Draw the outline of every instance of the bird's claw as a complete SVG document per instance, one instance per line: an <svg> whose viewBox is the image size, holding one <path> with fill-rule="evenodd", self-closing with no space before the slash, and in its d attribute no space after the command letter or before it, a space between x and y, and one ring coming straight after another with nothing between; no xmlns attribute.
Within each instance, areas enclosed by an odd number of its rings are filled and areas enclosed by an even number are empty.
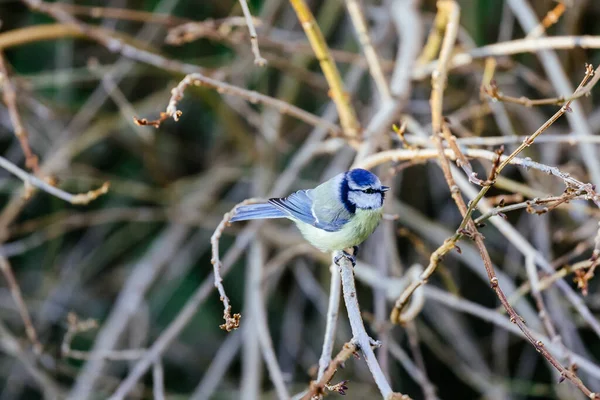
<svg viewBox="0 0 600 400"><path fill-rule="evenodd" d="M382 342L374 339L369 336L368 338L371 348L376 349L381 347L382 346ZM353 338L351 342L359 348L360 348L360 346L357 339Z"/></svg>
<svg viewBox="0 0 600 400"><path fill-rule="evenodd" d="M346 258L347 259L351 262L353 268L354 267L356 266L356 260L355 255L350 254L344 250L341 250L343 251L334 258L334 263L339 266L339 262L342 258Z"/></svg>

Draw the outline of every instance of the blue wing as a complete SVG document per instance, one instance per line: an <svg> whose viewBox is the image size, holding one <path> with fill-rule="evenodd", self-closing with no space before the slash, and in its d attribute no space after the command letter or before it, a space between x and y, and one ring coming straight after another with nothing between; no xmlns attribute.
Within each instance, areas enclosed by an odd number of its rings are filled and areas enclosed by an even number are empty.
<svg viewBox="0 0 600 400"><path fill-rule="evenodd" d="M259 219L282 218L288 217L288 215L282 211L271 204L253 204L241 206L237 208L234 216L230 220L230 222Z"/></svg>
<svg viewBox="0 0 600 400"><path fill-rule="evenodd" d="M339 231L348 220L344 219L335 219L331 221L320 220L313 208L314 203L311 190L300 190L285 198L274 198L269 200L270 205L271 204L281 211L286 213L291 217L298 220L329 232L334 232Z"/></svg>

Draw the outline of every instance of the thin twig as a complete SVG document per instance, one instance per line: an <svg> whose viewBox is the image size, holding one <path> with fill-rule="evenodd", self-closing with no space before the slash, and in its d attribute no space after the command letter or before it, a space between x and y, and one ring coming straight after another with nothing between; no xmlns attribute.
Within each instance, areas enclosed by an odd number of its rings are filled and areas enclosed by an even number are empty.
<svg viewBox="0 0 600 400"><path fill-rule="evenodd" d="M388 400L395 396L376 358L371 346L377 344L366 332L360 311L356 290L354 278L354 272L350 260L343 256L341 252L335 252L332 256L332 260L338 257L338 263L341 279L344 299L353 335L353 341L360 349L375 381L384 399Z"/></svg>
<svg viewBox="0 0 600 400"><path fill-rule="evenodd" d="M162 362L159 360L154 363L152 377L153 375L153 395L154 400L165 400L164 385L164 371Z"/></svg>
<svg viewBox="0 0 600 400"><path fill-rule="evenodd" d="M10 119L14 129L15 136L19 142L25 156L27 168L31 169L35 174L39 174L39 167L38 158L32 151L29 143L27 130L25 128L18 109L16 91L14 86L9 77L7 65L3 53L0 47L0 85L3 89L3 100L8 109Z"/></svg>
<svg viewBox="0 0 600 400"><path fill-rule="evenodd" d="M71 194L55 187L45 181L34 176L21 169L3 157L0 156L0 166L19 178L26 184L41 189L49 194L75 205L85 205L96 199L100 196L107 193L110 185L109 182L105 182L100 188L83 193L77 194Z"/></svg>
<svg viewBox="0 0 600 400"><path fill-rule="evenodd" d="M171 92L171 97L165 112L161 113L160 118L151 121L134 117L134 121L139 125L150 125L158 128L162 122L169 118L178 121L182 114L177 108L178 103L184 97L184 92L188 86L204 86L215 89L220 93L228 94L240 97L252 103L261 103L275 108L280 112L294 117L311 125L324 127L333 135L340 136L342 132L338 126L286 102L257 92L244 89L212 78L207 77L199 73L196 73L185 76Z"/></svg>
<svg viewBox="0 0 600 400"><path fill-rule="evenodd" d="M169 26L177 25L190 21L187 19L168 14L162 14L146 11L123 8L111 7L101 7L64 3L55 3L53 7L58 8L75 15L81 15L99 19L106 19L104 18L132 21L137 21L147 23L154 23Z"/></svg>
<svg viewBox="0 0 600 400"><path fill-rule="evenodd" d="M317 381L320 381L323 377L330 363L335 339L335 334L337 326L337 321L338 317L341 292L341 282L338 269L333 263L330 267L331 277L328 307L327 311L326 324L321 355L319 359L319 366L317 376Z"/></svg>
<svg viewBox="0 0 600 400"><path fill-rule="evenodd" d="M12 297L13 298L18 309L24 324L26 333L33 346L34 351L38 355L42 353L42 345L39 340L31 319L27 306L24 301L20 287L17 282L10 264L6 257L0 254L0 269L6 280Z"/></svg>
<svg viewBox="0 0 600 400"><path fill-rule="evenodd" d="M560 0L554 8L547 12L546 16L545 16L537 27L533 29L527 34L526 38L535 38L540 36L545 33L548 28L557 23L560 18L566 10L565 4Z"/></svg>
<svg viewBox="0 0 600 400"><path fill-rule="evenodd" d="M312 381L308 392L303 395L302 400L321 399L328 384L333 378L339 367L343 365L351 356L357 352L358 347L354 341L346 342L340 351L328 364L322 376L316 381Z"/></svg>
<svg viewBox="0 0 600 400"><path fill-rule="evenodd" d="M237 208L244 205L253 204L266 201L264 199L254 198L252 199L248 199L234 206L232 210L224 215L222 220L211 237L212 255L211 262L213 266L214 278L214 285L217 289L224 307L223 319L226 320L224 324L220 325L220 328L229 332L239 327L241 315L238 313L231 315L231 306L229 302L229 299L222 284L223 279L222 278L220 272L222 265L219 255L219 241L223 232L228 225L230 220L235 214Z"/></svg>
<svg viewBox="0 0 600 400"><path fill-rule="evenodd" d="M361 7L358 0L346 0L346 5L354 27L356 31L359 41L363 49L370 73L382 98L383 102L391 101L392 97L389 85L383 71L379 56L371 41L367 24Z"/></svg>
<svg viewBox="0 0 600 400"><path fill-rule="evenodd" d="M267 60L262 57L259 49L257 35L256 30L254 26L253 19L246 0L239 0L248 28L250 35L250 39L251 43L252 51L254 55L254 61L255 65L262 67L267 64Z"/></svg>
<svg viewBox="0 0 600 400"><path fill-rule="evenodd" d="M146 350L144 349L118 350L105 350L98 352L81 351L72 349L71 344L76 335L88 331L97 329L98 325L97 321L93 319L79 320L76 314L71 312L67 317L67 321L68 327L63 339L61 346L61 353L63 357L79 360L85 360L98 359L114 361L136 360L143 356Z"/></svg>

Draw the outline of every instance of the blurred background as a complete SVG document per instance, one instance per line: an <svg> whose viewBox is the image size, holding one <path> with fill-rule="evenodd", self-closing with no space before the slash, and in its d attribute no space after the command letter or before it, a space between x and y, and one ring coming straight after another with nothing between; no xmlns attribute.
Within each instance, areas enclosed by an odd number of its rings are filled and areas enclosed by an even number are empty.
<svg viewBox="0 0 600 400"><path fill-rule="evenodd" d="M210 238L226 212L245 198L283 196L297 189L309 188L349 168L361 143L370 142L370 153L396 148L417 153L431 146L431 74L447 21L437 15L435 0L306 1L337 65L362 135L350 139L339 123L332 92L293 7L300 1L249 0L264 67L256 64L241 3L233 0L71 1L51 2L0 0L0 88L4 100L0 105L1 204L0 215L0 399L108 399L116 390L132 399L273 399L283 397L275 391L264 354L273 354L290 397L306 390L315 377L324 336L331 276L328 257L309 247L289 221L233 224L222 232L220 247L225 287L234 311L242 314L239 330L221 331L223 307L213 286ZM393 389L417 399L586 399L570 382L558 383L561 377L509 321L492 289L472 240L465 239L444 258L420 295L422 311L403 327L388 321L394 300L406 284L413 264L427 265L432 252L454 233L462 220L434 155L385 162L373 170L392 188L386 200L386 216L377 231L361 248L357 270L358 299L369 334L383 343L376 354ZM586 64L600 64L600 3L592 0L462 0L455 54L473 56L450 68L442 110L462 148L494 151L504 144L507 155L560 108L561 99L531 105L527 100L568 97L584 77ZM577 374L592 391L600 391L597 281L590 279L584 296L575 271L593 271L599 210L579 192L551 203L539 200L565 193L564 180L535 169L508 166L486 197L505 225L488 224L480 229L506 294L532 330L541 334L563 366L578 366ZM600 184L598 92L596 88L572 104L570 112L545 131L520 157L559 169L584 183ZM363 358L349 358L330 384L347 380L346 399L381 398ZM390 95L371 76L349 7L361 9ZM183 112L178 121L166 116L156 129L133 118L155 120L165 111L173 89L188 72L216 80L188 88L176 107ZM528 261L539 267L548 324L529 291ZM334 356L352 336L342 301L333 350ZM538 41L517 52L509 41L547 37L571 37L570 42L546 41L548 52L535 52ZM38 178L38 190L10 172L13 165ZM88 205L47 192L55 187L72 194L87 194ZM473 169L485 180L493 163L473 158ZM331 399L342 395L334 390L324 390ZM107 193L95 191L109 181ZM466 202L473 195L461 186ZM483 47L506 42L506 48ZM391 128L402 125L403 136ZM392 103L392 112L379 112Z"/></svg>

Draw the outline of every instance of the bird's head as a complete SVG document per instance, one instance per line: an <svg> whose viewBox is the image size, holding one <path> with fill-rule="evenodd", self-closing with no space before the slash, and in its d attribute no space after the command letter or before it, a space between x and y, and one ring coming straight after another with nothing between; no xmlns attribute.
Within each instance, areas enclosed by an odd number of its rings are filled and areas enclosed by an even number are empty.
<svg viewBox="0 0 600 400"><path fill-rule="evenodd" d="M342 183L342 191L341 196L345 204L352 205L348 208L371 209L376 209L382 207L385 193L390 188L382 185L378 177L367 170L361 169L354 169L347 172L344 177Z"/></svg>

